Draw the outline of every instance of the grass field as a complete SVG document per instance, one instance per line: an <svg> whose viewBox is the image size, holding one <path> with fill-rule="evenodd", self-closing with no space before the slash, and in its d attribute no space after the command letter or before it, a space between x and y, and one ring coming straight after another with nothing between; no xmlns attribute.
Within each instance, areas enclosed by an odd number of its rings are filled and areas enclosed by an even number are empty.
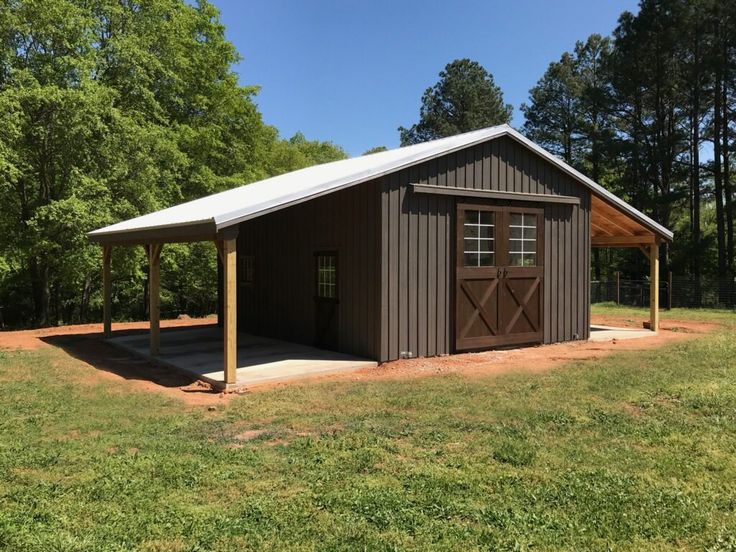
<svg viewBox="0 0 736 552"><path fill-rule="evenodd" d="M723 324L715 333L658 350L621 353L539 374L504 375L480 380L449 376L399 381L343 382L296 385L240 397L214 412L186 406L161 394L124 391L125 382L89 377L90 369L57 349L0 353L0 550L231 550L254 549L327 550L479 549L520 550L736 550L736 314L682 311L663 314L663 318L690 316ZM602 311L642 317L643 313L606 306Z"/></svg>

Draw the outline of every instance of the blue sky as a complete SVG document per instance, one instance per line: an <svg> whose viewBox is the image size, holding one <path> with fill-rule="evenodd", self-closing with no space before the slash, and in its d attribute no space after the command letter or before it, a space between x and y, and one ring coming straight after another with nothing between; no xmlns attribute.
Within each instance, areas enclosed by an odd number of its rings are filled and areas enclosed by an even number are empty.
<svg viewBox="0 0 736 552"><path fill-rule="evenodd" d="M437 81L439 71L453 59L466 57L478 61L491 72L504 93L504 100L514 106L513 125L518 127L524 122L518 106L528 98L528 92L550 63L592 33L610 34L622 10L637 11L637 0L581 0L441 1L273 0L258 2L235 0L211 0L220 9L228 38L234 43L244 60L236 67L241 83L263 87L256 100L267 124L275 125L286 138L301 130L310 139L331 140L355 156L376 145L398 146L398 126L417 122L422 92Z"/></svg>

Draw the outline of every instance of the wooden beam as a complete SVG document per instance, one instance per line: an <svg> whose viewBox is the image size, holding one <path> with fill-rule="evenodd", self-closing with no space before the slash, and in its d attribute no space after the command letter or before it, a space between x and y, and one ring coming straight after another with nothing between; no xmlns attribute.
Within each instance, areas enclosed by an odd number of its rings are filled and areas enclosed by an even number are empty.
<svg viewBox="0 0 736 552"><path fill-rule="evenodd" d="M653 244L656 239L654 235L644 235L640 236L595 236L591 238L591 245L599 247L638 247L644 244Z"/></svg>
<svg viewBox="0 0 736 552"><path fill-rule="evenodd" d="M608 225L613 228L613 233L621 235L634 235L638 233L648 233L647 228L628 217L619 211L598 200L593 196L591 203L591 220L597 220Z"/></svg>
<svg viewBox="0 0 736 552"><path fill-rule="evenodd" d="M467 197L534 202L576 205L580 205L580 198L572 196L565 196L561 195L529 193L471 189L446 186L439 186L420 184L412 184L411 186L413 193Z"/></svg>
<svg viewBox="0 0 736 552"><path fill-rule="evenodd" d="M657 243L649 245L650 273L650 330L657 332L659 327L659 248Z"/></svg>
<svg viewBox="0 0 736 552"><path fill-rule="evenodd" d="M221 247L223 254L224 286L224 319L223 328L224 364L223 369L225 384L236 384L237 354L237 277L236 273L237 261L236 239L221 240Z"/></svg>
<svg viewBox="0 0 736 552"><path fill-rule="evenodd" d="M111 336L111 251L111 245L102 245L103 269L102 273L103 283L103 334L106 338Z"/></svg>
<svg viewBox="0 0 736 552"><path fill-rule="evenodd" d="M595 231L594 235L596 236L605 235L612 235L611 231L608 229L599 224L591 217L591 226L594 231Z"/></svg>
<svg viewBox="0 0 736 552"><path fill-rule="evenodd" d="M149 269L149 307L150 329L150 356L158 356L160 349L160 255L162 244L156 243L152 243L146 247L148 255Z"/></svg>
<svg viewBox="0 0 736 552"><path fill-rule="evenodd" d="M88 235L88 239L92 242L105 243L119 245L145 245L153 243L195 242L202 241L209 241L215 239L217 232L214 222L205 222L183 225L126 231L97 235Z"/></svg>

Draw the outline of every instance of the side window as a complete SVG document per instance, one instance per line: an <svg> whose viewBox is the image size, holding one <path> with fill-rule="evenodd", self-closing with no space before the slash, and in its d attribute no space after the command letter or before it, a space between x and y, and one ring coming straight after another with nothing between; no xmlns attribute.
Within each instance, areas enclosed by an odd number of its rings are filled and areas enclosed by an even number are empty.
<svg viewBox="0 0 736 552"><path fill-rule="evenodd" d="M537 215L528 213L517 213L511 212L509 223L509 239L508 243L509 259L509 265L525 267L537 265Z"/></svg>
<svg viewBox="0 0 736 552"><path fill-rule="evenodd" d="M316 297L324 299L337 299L337 255L334 253L320 253L316 253Z"/></svg>
<svg viewBox="0 0 736 552"><path fill-rule="evenodd" d="M495 266L495 213L491 211L468 210L464 211L463 237L464 267L480 267Z"/></svg>
<svg viewBox="0 0 736 552"><path fill-rule="evenodd" d="M254 283L255 271L255 255L240 255L240 265L238 268L241 276L240 280L242 284L247 285L251 285Z"/></svg>

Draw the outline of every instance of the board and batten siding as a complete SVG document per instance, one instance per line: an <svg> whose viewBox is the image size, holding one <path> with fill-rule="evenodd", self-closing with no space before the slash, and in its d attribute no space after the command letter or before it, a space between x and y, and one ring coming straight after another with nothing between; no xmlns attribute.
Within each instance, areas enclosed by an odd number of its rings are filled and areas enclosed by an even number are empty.
<svg viewBox="0 0 736 552"><path fill-rule="evenodd" d="M238 326L240 331L311 345L315 338L315 251L336 252L338 256L338 350L369 358L377 358L376 346L378 331L380 262L378 255L381 241L379 231L381 193L378 181L372 181L326 195L241 223L238 238L238 254L254 256L254 281L252 285L244 285L242 270L238 275Z"/></svg>
<svg viewBox="0 0 736 552"><path fill-rule="evenodd" d="M509 137L500 137L472 147L442 156L381 178L380 221L380 333L377 345L380 361L396 359L404 355L429 356L452 353L454 349L455 237L456 198L451 196L413 193L411 184L579 197L581 204L533 203L544 208L545 227L544 316L544 343L589 338L590 230L590 193L588 189L545 159Z"/></svg>

